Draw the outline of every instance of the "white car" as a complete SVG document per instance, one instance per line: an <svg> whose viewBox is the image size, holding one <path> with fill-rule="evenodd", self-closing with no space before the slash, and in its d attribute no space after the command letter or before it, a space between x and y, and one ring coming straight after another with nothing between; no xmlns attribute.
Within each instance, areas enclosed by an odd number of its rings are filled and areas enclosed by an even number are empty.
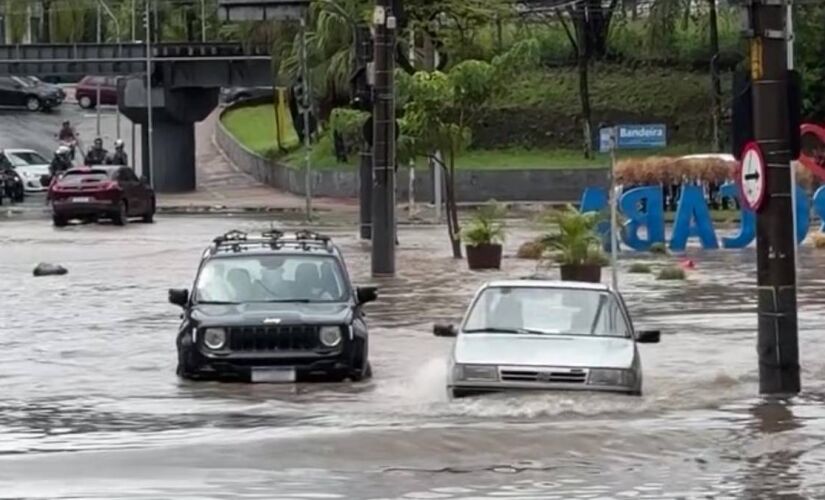
<svg viewBox="0 0 825 500"><path fill-rule="evenodd" d="M41 184L41 177L49 175L49 170L50 162L45 158L33 150L23 149L5 149L0 152L0 163L6 163L12 167L21 177L24 184L24 188L27 193L47 191L48 187Z"/></svg>
<svg viewBox="0 0 825 500"><path fill-rule="evenodd" d="M637 343L658 343L660 338L660 331L635 331L621 295L602 284L526 279L486 283L478 290L458 330L451 325L435 325L435 336L456 337L449 362L447 389L454 398L482 393L516 390L580 390L617 392L640 395L642 390L642 372Z"/></svg>

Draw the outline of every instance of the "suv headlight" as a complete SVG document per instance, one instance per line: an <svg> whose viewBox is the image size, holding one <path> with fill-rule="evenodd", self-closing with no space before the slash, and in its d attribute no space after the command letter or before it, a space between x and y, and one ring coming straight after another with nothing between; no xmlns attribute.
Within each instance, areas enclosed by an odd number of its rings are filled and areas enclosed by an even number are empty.
<svg viewBox="0 0 825 500"><path fill-rule="evenodd" d="M223 348L226 343L226 331L222 328L206 328L203 333L203 341L205 346L213 350L217 350Z"/></svg>
<svg viewBox="0 0 825 500"><path fill-rule="evenodd" d="M341 328L337 326L325 326L320 329L319 333L319 337L322 344L327 347L336 347L341 343L342 339L342 335Z"/></svg>
<svg viewBox="0 0 825 500"><path fill-rule="evenodd" d="M495 365L482 365L456 364L454 370L455 379L465 381L498 381L498 367Z"/></svg>
<svg viewBox="0 0 825 500"><path fill-rule="evenodd" d="M590 385L613 386L632 386L635 381L635 375L631 370L617 369L590 369L588 382Z"/></svg>

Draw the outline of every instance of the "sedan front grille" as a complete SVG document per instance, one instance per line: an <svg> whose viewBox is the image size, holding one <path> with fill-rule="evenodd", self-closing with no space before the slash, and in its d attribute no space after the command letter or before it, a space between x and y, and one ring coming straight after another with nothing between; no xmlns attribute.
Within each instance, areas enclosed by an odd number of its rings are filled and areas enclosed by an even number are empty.
<svg viewBox="0 0 825 500"><path fill-rule="evenodd" d="M549 368L547 369L502 369L500 375L501 381L516 382L558 383L581 384L585 383L587 375L586 371L581 369L559 369Z"/></svg>
<svg viewBox="0 0 825 500"><path fill-rule="evenodd" d="M279 352L312 351L321 347L317 326L298 326L258 327L234 327L228 329L229 337L229 348L233 351L258 352Z"/></svg>

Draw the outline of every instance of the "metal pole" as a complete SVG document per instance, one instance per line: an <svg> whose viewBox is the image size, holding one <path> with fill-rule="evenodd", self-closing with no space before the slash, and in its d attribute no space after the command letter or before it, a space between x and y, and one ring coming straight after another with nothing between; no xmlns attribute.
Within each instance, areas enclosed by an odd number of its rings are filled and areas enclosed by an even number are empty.
<svg viewBox="0 0 825 500"><path fill-rule="evenodd" d="M121 139L121 116L119 102L116 106L116 139ZM120 76L115 77L116 88L119 88L119 82L121 78Z"/></svg>
<svg viewBox="0 0 825 500"><path fill-rule="evenodd" d="M131 3L131 39L133 42L136 41L136 0L132 0Z"/></svg>
<svg viewBox="0 0 825 500"><path fill-rule="evenodd" d="M395 145L395 109L394 80L396 20L390 6L391 0L378 0L372 17L375 27L374 55L375 65L375 78L373 112L374 135L373 146L373 176L374 182L373 205L372 276L395 276L395 184L394 173L396 156Z"/></svg>
<svg viewBox="0 0 825 500"><path fill-rule="evenodd" d="M793 17L793 11L792 4L787 4L786 19L787 55L787 64L788 70L794 70L794 40ZM797 224L797 189L796 170L798 165L798 161L792 159L790 168L791 184L791 198L793 219L792 220L793 227L796 228ZM797 275L799 267L798 243L795 231L794 233L793 243L794 245L794 267L795 271L794 276L795 280L795 284L798 288L798 279Z"/></svg>
<svg viewBox="0 0 825 500"><path fill-rule="evenodd" d="M409 200L408 213L411 218L415 213L415 160L411 159L409 163L409 181L408 192ZM415 55L415 30L411 26L410 30L409 49L408 57L410 65L414 65Z"/></svg>
<svg viewBox="0 0 825 500"><path fill-rule="evenodd" d="M98 76L96 91L96 137L100 137L101 135L101 82L102 76Z"/></svg>
<svg viewBox="0 0 825 500"><path fill-rule="evenodd" d="M151 23L150 10L150 0L146 0L145 8L146 24L146 90L148 135L147 136L147 150L148 157L144 163L148 168L148 176L151 186L155 188L155 178L153 168L153 120L151 74L152 76L151 49L151 32L150 27Z"/></svg>
<svg viewBox="0 0 825 500"><path fill-rule="evenodd" d="M201 0L201 30L202 28L201 35L201 41L206 44L206 17L205 0Z"/></svg>
<svg viewBox="0 0 825 500"><path fill-rule="evenodd" d="M305 151L305 188L306 218L307 222L311 221L312 212L311 193L311 155L310 106L310 85L307 65L308 53L307 55L306 19L301 17L301 67L302 79L304 87L303 100L304 143Z"/></svg>
<svg viewBox="0 0 825 500"><path fill-rule="evenodd" d="M136 143L136 126L133 120L131 123L131 162L133 169L137 170ZM141 175L145 175L144 169L141 164Z"/></svg>
<svg viewBox="0 0 825 500"><path fill-rule="evenodd" d="M618 133L618 127L613 127L611 133L610 149L611 157L610 180L609 184L610 208L610 253L612 286L613 290L618 291L618 258L617 231L618 227L617 204L617 188L615 181L616 153L615 155Z"/></svg>
<svg viewBox="0 0 825 500"><path fill-rule="evenodd" d="M96 38L98 44L102 43L102 28L101 7L98 2L96 12L96 28L97 34Z"/></svg>
<svg viewBox="0 0 825 500"><path fill-rule="evenodd" d="M800 390L800 381L795 264L795 227L787 222L793 220L791 172L788 90L789 80L786 33L786 7L783 3L760 0L751 5L750 71L751 70L754 136L763 153L767 168L764 201L757 214L756 236L757 240L758 340L760 394L797 394Z"/></svg>
<svg viewBox="0 0 825 500"><path fill-rule="evenodd" d="M361 151L359 155L359 211L360 239L365 240L370 240L372 236L372 194L373 188L372 151L370 143L367 137L363 137ZM373 41L369 26L360 23L355 29L356 53L356 68L364 68L367 73L357 84L356 88L362 100L358 103L361 110L371 109L370 86L370 78L369 74L373 49ZM366 132L372 136L373 130Z"/></svg>

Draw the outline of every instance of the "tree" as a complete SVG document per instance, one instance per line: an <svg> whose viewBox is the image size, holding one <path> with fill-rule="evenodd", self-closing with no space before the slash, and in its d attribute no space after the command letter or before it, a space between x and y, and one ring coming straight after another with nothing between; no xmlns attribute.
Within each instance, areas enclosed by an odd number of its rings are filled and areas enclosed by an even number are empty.
<svg viewBox="0 0 825 500"><path fill-rule="evenodd" d="M563 26L574 51L579 77L579 91L582 113L583 153L585 158L592 158L592 114L589 90L589 67L592 54L592 40L588 34L587 19L589 15L587 2L580 2L574 7L569 8L568 13L574 25L574 30L570 29L568 23L560 12L556 15Z"/></svg>
<svg viewBox="0 0 825 500"><path fill-rule="evenodd" d="M443 169L448 232L454 258L462 257L456 193L456 158L471 143L471 132L468 122L484 105L493 93L495 86L495 69L491 64L481 61L469 60L456 65L446 74L440 71L426 72L417 72L403 87L409 96L404 111L402 149L409 152L398 156L422 156L438 162L435 152L440 151L445 154L446 162Z"/></svg>

